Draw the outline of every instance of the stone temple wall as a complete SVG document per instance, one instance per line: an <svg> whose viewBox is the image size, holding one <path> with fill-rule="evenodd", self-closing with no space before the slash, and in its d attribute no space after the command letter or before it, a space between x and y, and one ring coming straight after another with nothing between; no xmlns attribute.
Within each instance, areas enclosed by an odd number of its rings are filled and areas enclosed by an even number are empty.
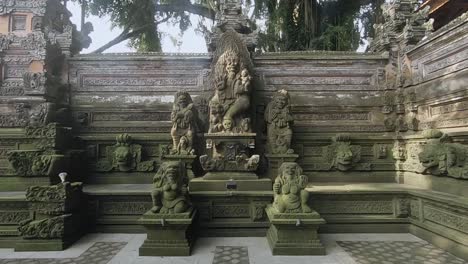
<svg viewBox="0 0 468 264"><path fill-rule="evenodd" d="M313 182L395 182L392 134L384 124L382 110L382 92L385 85L384 68L388 58L384 55L331 52L313 52L297 53L287 53L267 54L255 57L255 84L253 97L256 115L256 131L261 131L257 150L262 154L266 131L263 113L266 105L270 100L273 92L282 89L288 90L292 97L292 109L295 120L294 150L301 156L301 163ZM142 159L160 161L162 149L169 143L170 113L174 94L179 90L189 91L193 97L201 118L206 123L208 98L213 93L208 82L210 59L207 55L143 54L111 54L107 55L84 55L69 59L70 104L74 122L73 132L85 142L87 153L92 162L88 181L96 183L150 183L151 173L135 170L135 176L128 177L128 172L105 171L100 168L101 161L109 159L106 149L115 144L116 134L129 133L136 143L142 145ZM350 133L357 157L351 171L344 173L331 167L332 153L329 147L332 143L332 138L339 133Z"/></svg>
<svg viewBox="0 0 468 264"><path fill-rule="evenodd" d="M415 109L417 110L418 130L422 132L429 129L440 129L449 135L455 143L468 144L468 136L466 129L468 122L468 41L466 34L468 30L468 22L466 14L451 23L428 36L417 45L407 52L407 57L411 67L411 81L404 87L404 91L410 91L415 94ZM400 168L406 172L404 182L413 185L463 196L467 196L466 189L468 185L466 181L454 179L449 177L442 177L420 174L424 169L418 161L418 154L425 141L421 136L422 133L405 136L407 159Z"/></svg>

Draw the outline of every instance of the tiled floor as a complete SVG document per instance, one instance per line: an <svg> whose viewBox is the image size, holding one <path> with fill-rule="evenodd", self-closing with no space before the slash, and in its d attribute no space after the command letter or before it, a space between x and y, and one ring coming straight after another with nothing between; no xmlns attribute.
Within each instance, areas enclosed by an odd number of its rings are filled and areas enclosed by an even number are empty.
<svg viewBox="0 0 468 264"><path fill-rule="evenodd" d="M439 263L448 264L459 264L468 263L445 252L409 234L325 234L321 236L327 251L327 256L272 256L265 237L242 238L201 238L196 241L191 257L138 257L138 249L144 241L146 235L140 234L89 234L76 243L70 248L62 252L15 252L11 249L0 249L0 264L6 263L25 264L59 263L68 264L76 263L95 264L99 263L124 264L142 264L146 263L159 264L222 264L226 263L233 264L294 264L310 263L319 264L379 264L408 263L415 264L422 263L435 264Z"/></svg>

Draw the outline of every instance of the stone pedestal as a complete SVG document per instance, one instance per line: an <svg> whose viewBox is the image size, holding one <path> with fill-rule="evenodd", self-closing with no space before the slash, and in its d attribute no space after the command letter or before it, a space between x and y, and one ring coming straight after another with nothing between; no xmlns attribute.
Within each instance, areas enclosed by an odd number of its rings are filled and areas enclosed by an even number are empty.
<svg viewBox="0 0 468 264"><path fill-rule="evenodd" d="M155 214L149 211L142 216L138 221L138 223L144 226L147 231L147 238L139 249L139 256L190 256L191 248L193 244L192 225L197 210L191 209L188 212L179 214Z"/></svg>
<svg viewBox="0 0 468 264"><path fill-rule="evenodd" d="M59 251L65 249L81 237L84 232L86 222L82 208L82 183L73 183L65 182L56 185L48 186L33 186L28 188L26 192L26 199L28 203L29 210L33 212L31 219L20 222L18 230L22 238L15 246L15 251Z"/></svg>
<svg viewBox="0 0 468 264"><path fill-rule="evenodd" d="M267 175L273 182L278 174L278 169L281 165L282 163L287 162L294 162L299 158L299 154L265 154L268 160L268 168Z"/></svg>
<svg viewBox="0 0 468 264"><path fill-rule="evenodd" d="M270 222L270 227L267 233L267 239L273 255L325 255L325 248L321 243L317 233L319 226L326 223L317 212L307 213L278 213L273 207L269 206L266 210L268 218Z"/></svg>
<svg viewBox="0 0 468 264"><path fill-rule="evenodd" d="M193 179L195 176L192 169L193 168L193 164L194 160L198 157L195 155L165 155L162 157L162 161L179 161L184 163L186 169L187 175L189 179Z"/></svg>
<svg viewBox="0 0 468 264"><path fill-rule="evenodd" d="M257 169L259 161L259 155L253 155L253 151L255 148L255 133L208 133L204 135L206 142L206 152L207 154L200 157L200 162L206 173L203 178L206 180L255 180L259 177L254 173Z"/></svg>

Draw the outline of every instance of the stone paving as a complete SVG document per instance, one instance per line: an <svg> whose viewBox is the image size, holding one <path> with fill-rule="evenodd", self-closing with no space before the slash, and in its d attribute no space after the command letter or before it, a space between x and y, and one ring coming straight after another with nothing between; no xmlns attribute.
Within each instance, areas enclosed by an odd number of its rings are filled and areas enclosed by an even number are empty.
<svg viewBox="0 0 468 264"><path fill-rule="evenodd" d="M459 264L468 263L410 234L322 234L321 238L326 248L327 256L272 256L265 237L256 237L242 238L238 237L204 238L197 239L191 257L140 257L137 251L147 236L143 234L89 234L66 250L59 252L15 252L11 249L0 249L0 264L91 264L150 264L264 264L395 264L405 263L418 264Z"/></svg>
<svg viewBox="0 0 468 264"><path fill-rule="evenodd" d="M370 264L374 263L389 264L411 263L414 264L464 264L466 262L432 245L425 242L388 241L384 242L377 241L338 241L338 245L345 249L346 252L350 253L357 264Z"/></svg>

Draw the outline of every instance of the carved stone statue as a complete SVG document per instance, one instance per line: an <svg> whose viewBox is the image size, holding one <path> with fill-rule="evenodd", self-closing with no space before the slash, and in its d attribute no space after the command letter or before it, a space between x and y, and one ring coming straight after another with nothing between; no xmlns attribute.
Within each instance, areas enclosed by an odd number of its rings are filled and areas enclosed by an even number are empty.
<svg viewBox="0 0 468 264"><path fill-rule="evenodd" d="M267 125L267 130L268 152L275 154L291 154L295 152L291 148L291 143L293 131L292 132L293 117L290 108L290 98L288 92L285 90L279 90L274 96L272 101L268 105L265 112L265 118Z"/></svg>
<svg viewBox="0 0 468 264"><path fill-rule="evenodd" d="M309 196L309 193L305 189L308 182L308 177L302 174L302 169L296 162L284 162L279 169L279 174L276 179L273 186L274 194L274 200L273 207L280 213L310 213L312 212L311 208L307 205Z"/></svg>
<svg viewBox="0 0 468 264"><path fill-rule="evenodd" d="M216 64L215 71L215 94L209 103L210 111L210 122L209 133L230 132L241 131L240 126L241 121L248 116L248 110L250 106L251 76L246 67L240 59L238 54L233 50L229 49L220 56Z"/></svg>
<svg viewBox="0 0 468 264"><path fill-rule="evenodd" d="M174 214L187 212L191 207L187 197L188 191L187 186L188 182L188 178L186 175L186 169L182 162L176 161L169 161L161 164L161 166L153 179L153 189L151 193L153 204L151 211L154 213L167 214Z"/></svg>
<svg viewBox="0 0 468 264"><path fill-rule="evenodd" d="M172 125L171 134L173 141L173 146L169 154L178 155L188 155L194 153L193 146L193 138L196 131L196 121L197 113L194 107L192 99L189 93L184 91L180 91L176 93L172 111L171 116Z"/></svg>
<svg viewBox="0 0 468 264"><path fill-rule="evenodd" d="M468 164L467 159L468 147L458 143L452 143L452 139L446 134L438 130L426 130L424 135L427 140L427 144L423 148L422 152L419 155L419 160L426 169L422 172L440 176L447 176L462 179L468 179Z"/></svg>

